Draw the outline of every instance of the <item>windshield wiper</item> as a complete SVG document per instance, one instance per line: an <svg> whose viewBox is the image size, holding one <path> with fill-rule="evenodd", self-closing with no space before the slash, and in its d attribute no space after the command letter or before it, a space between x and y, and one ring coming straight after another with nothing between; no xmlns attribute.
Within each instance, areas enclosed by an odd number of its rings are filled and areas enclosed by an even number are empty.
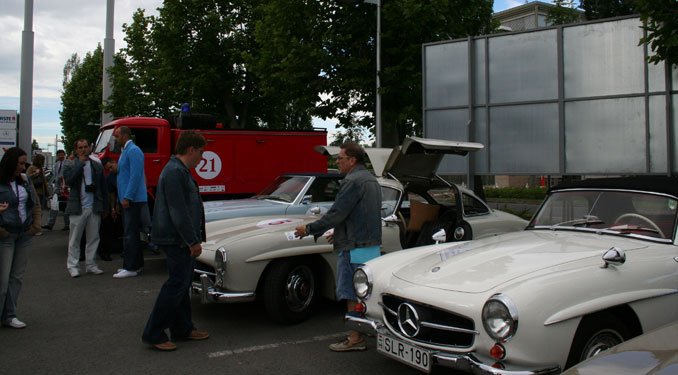
<svg viewBox="0 0 678 375"><path fill-rule="evenodd" d="M592 224L605 224L601 219L594 215L585 215L584 217L577 219L566 221L552 225L552 227L563 226L567 225L576 227L577 226L585 226L587 227Z"/></svg>

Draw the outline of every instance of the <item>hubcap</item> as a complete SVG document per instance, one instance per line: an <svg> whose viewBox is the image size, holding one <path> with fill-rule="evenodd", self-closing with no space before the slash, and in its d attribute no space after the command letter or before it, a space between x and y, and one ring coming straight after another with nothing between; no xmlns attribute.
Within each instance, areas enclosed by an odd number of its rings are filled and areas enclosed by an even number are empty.
<svg viewBox="0 0 678 375"><path fill-rule="evenodd" d="M582 360L590 358L598 354L619 344L624 341L620 334L613 330L605 330L599 332L590 339L584 349L582 356Z"/></svg>
<svg viewBox="0 0 678 375"><path fill-rule="evenodd" d="M286 298L288 307L293 311L297 312L305 310L311 303L315 290L313 273L307 266L302 265L294 268L290 273L287 280L286 289Z"/></svg>

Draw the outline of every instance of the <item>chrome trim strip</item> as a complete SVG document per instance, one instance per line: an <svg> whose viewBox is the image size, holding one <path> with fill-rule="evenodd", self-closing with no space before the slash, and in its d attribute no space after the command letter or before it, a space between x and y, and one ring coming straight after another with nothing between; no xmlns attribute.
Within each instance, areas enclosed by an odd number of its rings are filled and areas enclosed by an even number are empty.
<svg viewBox="0 0 678 375"><path fill-rule="evenodd" d="M210 278L205 273L200 276L200 283L194 282L192 285L191 289L194 294L200 294L201 298L201 303L205 304L214 303L225 303L248 302L253 302L256 298L256 294L253 292L223 292L218 290L214 285Z"/></svg>
<svg viewBox="0 0 678 375"><path fill-rule="evenodd" d="M460 328L449 326L441 325L439 324L423 321L422 320L421 325L425 327L438 329L451 332L455 332L472 334L479 335L479 331Z"/></svg>

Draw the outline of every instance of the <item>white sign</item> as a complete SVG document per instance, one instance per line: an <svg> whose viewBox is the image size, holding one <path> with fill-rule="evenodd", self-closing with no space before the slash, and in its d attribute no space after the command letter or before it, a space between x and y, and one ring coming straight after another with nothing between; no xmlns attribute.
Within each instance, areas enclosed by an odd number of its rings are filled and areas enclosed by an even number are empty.
<svg viewBox="0 0 678 375"><path fill-rule="evenodd" d="M4 154L5 150L17 146L17 110L0 110L0 159Z"/></svg>
<svg viewBox="0 0 678 375"><path fill-rule="evenodd" d="M0 129L17 130L17 110L0 110Z"/></svg>
<svg viewBox="0 0 678 375"><path fill-rule="evenodd" d="M216 178L220 174L222 166L221 160L219 156L215 152L209 151L204 151L202 159L195 168L196 173L203 179L208 180Z"/></svg>

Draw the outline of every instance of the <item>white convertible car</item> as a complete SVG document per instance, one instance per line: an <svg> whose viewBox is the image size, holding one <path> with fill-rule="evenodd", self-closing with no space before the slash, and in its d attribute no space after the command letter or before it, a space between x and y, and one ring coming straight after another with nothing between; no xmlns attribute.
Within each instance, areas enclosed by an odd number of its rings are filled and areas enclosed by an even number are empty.
<svg viewBox="0 0 678 375"><path fill-rule="evenodd" d="M346 315L348 327L377 334L377 351L428 373L435 364L478 374L545 374L556 373L628 339L678 319L678 249L676 237L678 198L678 177L640 177L592 179L553 188L525 231L467 242L426 246L383 256L369 262L354 274L354 287L361 300L356 311Z"/></svg>
<svg viewBox="0 0 678 375"><path fill-rule="evenodd" d="M299 322L308 316L314 300L319 296L335 299L336 258L326 238L321 237L315 240L311 236L300 239L294 237L295 226L315 221L322 212L311 208L309 214L243 217L212 221L206 224L207 240L203 245L203 251L197 261L193 292L200 294L203 303L221 302L228 303L261 300L274 320L287 323ZM432 234L442 227L451 234L446 238L451 241L494 236L501 233L522 230L528 222L513 215L490 208L469 190L447 182L434 173L445 154L464 154L483 147L479 144L415 138L408 138L399 149L367 149L368 157L382 187L382 252L386 253L422 244L433 243Z"/></svg>

